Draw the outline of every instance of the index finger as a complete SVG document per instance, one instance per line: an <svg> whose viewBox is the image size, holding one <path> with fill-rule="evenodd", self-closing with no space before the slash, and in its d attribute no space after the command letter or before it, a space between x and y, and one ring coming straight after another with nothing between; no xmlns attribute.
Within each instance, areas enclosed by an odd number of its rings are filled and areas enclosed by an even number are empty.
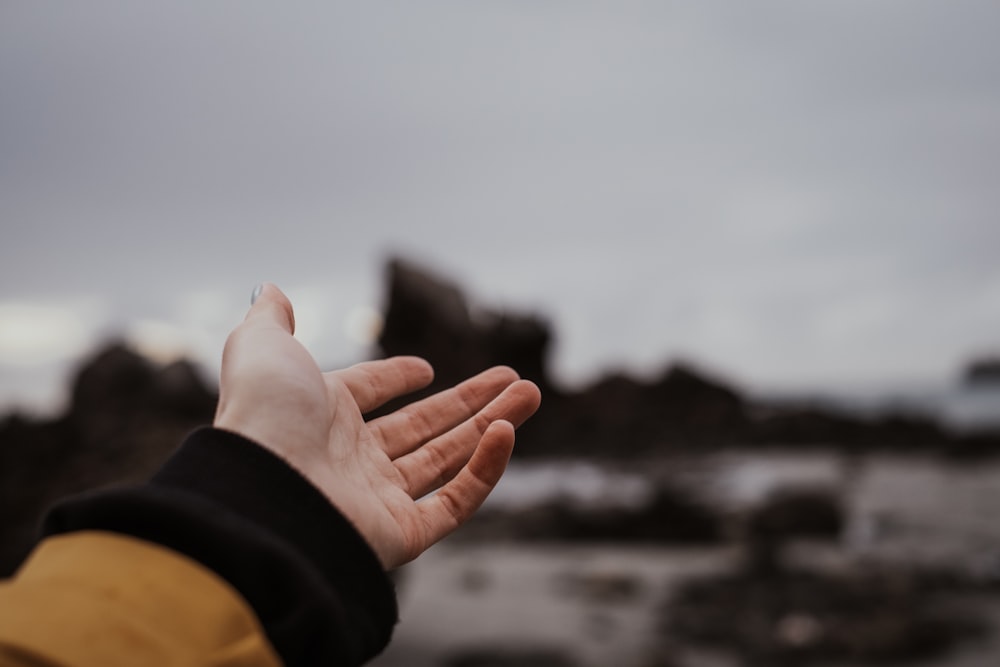
<svg viewBox="0 0 1000 667"><path fill-rule="evenodd" d="M425 387L433 380L433 369L427 361L415 356L399 356L386 359L364 362L340 370L324 373L324 379L342 382L349 390L363 415L377 408L390 400Z"/></svg>

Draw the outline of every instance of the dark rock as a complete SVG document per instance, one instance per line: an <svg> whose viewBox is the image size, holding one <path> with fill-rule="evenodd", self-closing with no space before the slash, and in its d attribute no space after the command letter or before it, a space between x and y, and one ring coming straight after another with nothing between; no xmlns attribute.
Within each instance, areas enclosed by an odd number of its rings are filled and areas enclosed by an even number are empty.
<svg viewBox="0 0 1000 667"><path fill-rule="evenodd" d="M818 539L835 540L839 538L844 526L844 514L839 498L833 493L822 489L802 488L783 488L772 494L756 508L751 511L747 521L747 537L751 539L782 540L801 537Z"/></svg>
<svg viewBox="0 0 1000 667"><path fill-rule="evenodd" d="M984 385L1000 385L1000 357L994 357L990 358L985 358L972 361L966 368L963 379L965 383L971 386Z"/></svg>
<svg viewBox="0 0 1000 667"><path fill-rule="evenodd" d="M872 417L861 417L831 408L787 406L777 405L760 414L752 423L747 435L749 441L757 444L818 445L860 450L872 449L889 450L942 450L956 437L946 432L940 424L929 417L911 414L888 414Z"/></svg>
<svg viewBox="0 0 1000 667"><path fill-rule="evenodd" d="M565 395L548 417L558 424L548 424L548 438L561 440L570 451L631 456L659 450L697 445L729 443L746 429L743 400L735 391L718 381L710 379L687 364L677 364L667 369L657 380L647 383L619 374L608 376L576 393Z"/></svg>
<svg viewBox="0 0 1000 667"><path fill-rule="evenodd" d="M786 571L775 577L762 578L746 573L685 582L670 602L665 615L664 629L671 638L731 651L749 665L804 665L838 661L857 663L925 659L945 653L963 641L981 637L989 631L986 620L975 614L975 590L959 577L947 571L932 571L898 565L894 567L855 568L845 573Z"/></svg>
<svg viewBox="0 0 1000 667"><path fill-rule="evenodd" d="M187 418L197 421L204 420L205 416L214 412L217 399L216 393L208 389L195 365L188 360L180 359L160 368L155 375L153 393L151 400L161 407L162 411L177 418Z"/></svg>
<svg viewBox="0 0 1000 667"><path fill-rule="evenodd" d="M727 441L741 433L746 423L742 399L737 392L684 364L669 367L656 381L643 382L615 373L579 392L566 392L551 380L547 364L552 335L542 318L471 308L457 286L403 260L395 259L388 264L388 293L385 320L379 343L383 355L415 354L429 360L436 369L435 384L424 394L449 386L494 364L513 366L521 376L537 383L543 392L543 409L519 431L517 455L594 454L630 456L671 445Z"/></svg>
<svg viewBox="0 0 1000 667"><path fill-rule="evenodd" d="M527 509L516 511L484 510L462 529L462 539L497 539L576 543L663 544L717 544L723 537L723 520L716 511L678 491L662 487L641 507L586 507L569 499L558 499Z"/></svg>
<svg viewBox="0 0 1000 667"><path fill-rule="evenodd" d="M845 515L840 501L835 493L822 489L810 488L783 488L774 492L758 506L751 509L746 519L743 538L747 555L746 565L749 571L761 577L773 576L782 570L783 548L792 540L806 538L814 540L835 541L841 536L845 522Z"/></svg>
<svg viewBox="0 0 1000 667"><path fill-rule="evenodd" d="M1000 456L1000 433L994 430L980 430L980 431L958 434L946 444L944 453L953 460L974 462L986 458Z"/></svg>
<svg viewBox="0 0 1000 667"><path fill-rule="evenodd" d="M140 456L148 449L140 444L155 439L159 444L155 449L160 452L165 445L158 436L165 430L174 433L179 425L185 429L211 419L217 396L204 385L191 362L179 361L160 367L120 342L112 342L81 366L72 385L72 399L68 416L84 443L84 449L110 449L124 451L129 457Z"/></svg>
<svg viewBox="0 0 1000 667"><path fill-rule="evenodd" d="M181 361L161 368L117 341L106 346L82 364L73 381L70 407L65 415L49 420L38 420L12 415L0 424L0 575L11 573L34 544L44 510L63 497L95 488L139 482L153 473L193 428L211 422L217 397L203 384L192 365Z"/></svg>
<svg viewBox="0 0 1000 667"><path fill-rule="evenodd" d="M95 354L93 358L82 365L72 384L70 413L77 419L84 422L96 414L128 414L136 411L148 403L154 382L155 368L151 362L120 342L112 342Z"/></svg>
<svg viewBox="0 0 1000 667"><path fill-rule="evenodd" d="M401 259L394 259L388 265L388 295L383 327L378 343L383 355L413 354L417 351L435 367L435 388L452 385L493 365L511 365L523 376L544 387L550 386L545 371L551 336L548 325L537 316L527 316L484 310L472 311L463 294L457 287Z"/></svg>
<svg viewBox="0 0 1000 667"><path fill-rule="evenodd" d="M543 395L541 410L519 431L515 456L559 456L636 457L664 451L688 451L729 446L823 446L858 451L884 450L934 452L956 456L974 457L1000 454L1000 432L954 434L930 417L917 414L887 414L865 417L820 406L771 403L753 405L728 383L714 378L689 363L674 363L653 381L640 380L621 373L611 373L589 386L571 392L553 382L546 364L553 336L542 318L471 308L458 286L398 258L388 264L388 299L380 346L384 355L413 354L426 358L436 367L437 377L430 391L442 389L493 364L508 364L541 387Z"/></svg>

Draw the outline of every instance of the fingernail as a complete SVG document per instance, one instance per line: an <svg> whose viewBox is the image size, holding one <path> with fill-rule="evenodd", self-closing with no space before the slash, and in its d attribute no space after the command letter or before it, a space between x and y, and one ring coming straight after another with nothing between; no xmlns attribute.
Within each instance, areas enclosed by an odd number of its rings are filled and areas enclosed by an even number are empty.
<svg viewBox="0 0 1000 667"><path fill-rule="evenodd" d="M259 297L262 292L263 288L263 284L258 284L253 290L251 297L251 305L254 305L256 301Z"/></svg>

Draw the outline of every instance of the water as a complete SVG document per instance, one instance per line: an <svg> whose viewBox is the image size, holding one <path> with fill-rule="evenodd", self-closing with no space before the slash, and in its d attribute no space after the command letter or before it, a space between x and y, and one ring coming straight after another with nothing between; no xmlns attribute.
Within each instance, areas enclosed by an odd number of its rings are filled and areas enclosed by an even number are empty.
<svg viewBox="0 0 1000 667"><path fill-rule="evenodd" d="M440 667L467 652L480 649L557 653L578 666L646 667L663 651L659 612L679 583L690 577L730 571L741 556L737 545L691 548L499 543L446 540L407 568L401 588L402 621L388 651L373 664L377 667ZM945 564L995 586L1000 580L1000 461L970 465L948 464L932 458L891 456L847 457L831 451L724 452L682 465L679 461L658 461L630 466L605 467L586 461L527 463L515 462L498 488L492 507L517 508L554 498L575 498L584 504L603 502L628 506L664 477L664 466L677 466L677 482L733 511L752 506L778 487L820 486L843 496L850 521L840 544L832 546L804 545L792 555L804 563L826 566L861 559L906 563ZM952 667L1000 664L1000 644L992 637L925 664ZM706 667L739 665L733 656L717 651L671 646L672 665ZM981 612L1000 633L1000 604L984 601Z"/></svg>
<svg viewBox="0 0 1000 667"><path fill-rule="evenodd" d="M639 667L670 664L679 667L735 667L739 659L722 651L663 643L662 610L679 584L693 577L731 572L743 556L737 543L695 548L593 544L545 544L447 539L405 569L400 592L402 621L388 650L372 664L376 667L445 667L476 651L511 652L504 664ZM731 517L738 517L779 489L808 487L828 490L842 500L848 522L838 545L799 544L791 550L792 560L820 569L864 561L948 566L993 588L1000 585L1000 462L949 463L928 456L846 455L834 450L733 450L706 455L610 463L586 460L514 461L484 507L491 510L521 510L557 499L585 507L638 507L664 482L677 486ZM958 430L1000 426L1000 385L832 392L814 395L809 402L868 416L891 412L929 415ZM1000 601L992 597L980 604L980 613L995 629L993 636L921 665L972 667L1000 664Z"/></svg>
<svg viewBox="0 0 1000 667"><path fill-rule="evenodd" d="M636 507L648 496L664 474L664 466L676 465L675 482L712 506L733 513L749 509L782 488L820 488L844 498L848 520L844 546L855 551L888 556L895 554L956 562L972 557L978 562L1000 557L1000 462L948 463L930 456L872 455L865 457L847 456L832 450L773 450L758 452L733 450L690 461L660 461L602 467L594 461L549 461L538 463L513 462L485 508L515 510L554 500L572 500L583 506Z"/></svg>

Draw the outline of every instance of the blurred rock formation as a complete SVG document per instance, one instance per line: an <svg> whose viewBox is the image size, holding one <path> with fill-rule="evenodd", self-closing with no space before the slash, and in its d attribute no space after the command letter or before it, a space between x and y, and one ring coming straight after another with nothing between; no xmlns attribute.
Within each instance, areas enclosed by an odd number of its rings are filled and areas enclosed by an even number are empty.
<svg viewBox="0 0 1000 667"><path fill-rule="evenodd" d="M510 510L483 509L466 524L454 540L476 541L483 539L510 541L566 543L649 545L701 545L722 543L726 537L726 519L720 511L680 490L665 486L655 490L646 501L634 506L584 506L570 498L558 498L526 509Z"/></svg>
<svg viewBox="0 0 1000 667"><path fill-rule="evenodd" d="M450 386L481 370L497 364L506 364L516 368L522 377L537 382L544 392L552 390L547 373L547 358L552 337L548 324L537 316L480 310L473 311L458 286L440 278L428 271L402 259L393 259L388 263L386 280L387 296L383 327L378 343L383 355L418 354L428 360L435 368L435 388Z"/></svg>
<svg viewBox="0 0 1000 667"><path fill-rule="evenodd" d="M964 374L964 383L970 386L987 385L1000 386L1000 357L976 359L969 363Z"/></svg>
<svg viewBox="0 0 1000 667"><path fill-rule="evenodd" d="M539 316L473 309L457 285L403 259L388 262L385 324L378 343L383 355L412 354L427 358L436 368L435 383L425 394L451 385L494 364L507 364L542 387L543 406L518 434L517 456L560 456L635 457L666 450L687 451L709 447L790 445L835 447L851 450L929 451L959 456L971 456L1000 453L1000 433L953 433L930 417L913 414L886 414L867 417L814 405L753 403L736 388L685 362L671 364L652 380L642 380L614 372L575 392L559 387L551 378L548 360L553 335L548 324Z"/></svg>
<svg viewBox="0 0 1000 667"><path fill-rule="evenodd" d="M989 635L989 626L977 606L985 591L951 571L899 565L855 567L839 572L794 569L784 570L766 578L746 571L685 582L663 612L664 636L729 652L740 657L740 664L751 665L897 664L924 661L943 655L960 643Z"/></svg>
<svg viewBox="0 0 1000 667"><path fill-rule="evenodd" d="M185 360L159 367L118 341L97 352L80 367L72 383L71 401L66 414L50 420L33 419L13 413L0 421L0 577L12 572L35 540L43 512L50 504L67 495L103 487L140 482L157 469L190 430L211 421L217 396L202 382L193 366Z"/></svg>

